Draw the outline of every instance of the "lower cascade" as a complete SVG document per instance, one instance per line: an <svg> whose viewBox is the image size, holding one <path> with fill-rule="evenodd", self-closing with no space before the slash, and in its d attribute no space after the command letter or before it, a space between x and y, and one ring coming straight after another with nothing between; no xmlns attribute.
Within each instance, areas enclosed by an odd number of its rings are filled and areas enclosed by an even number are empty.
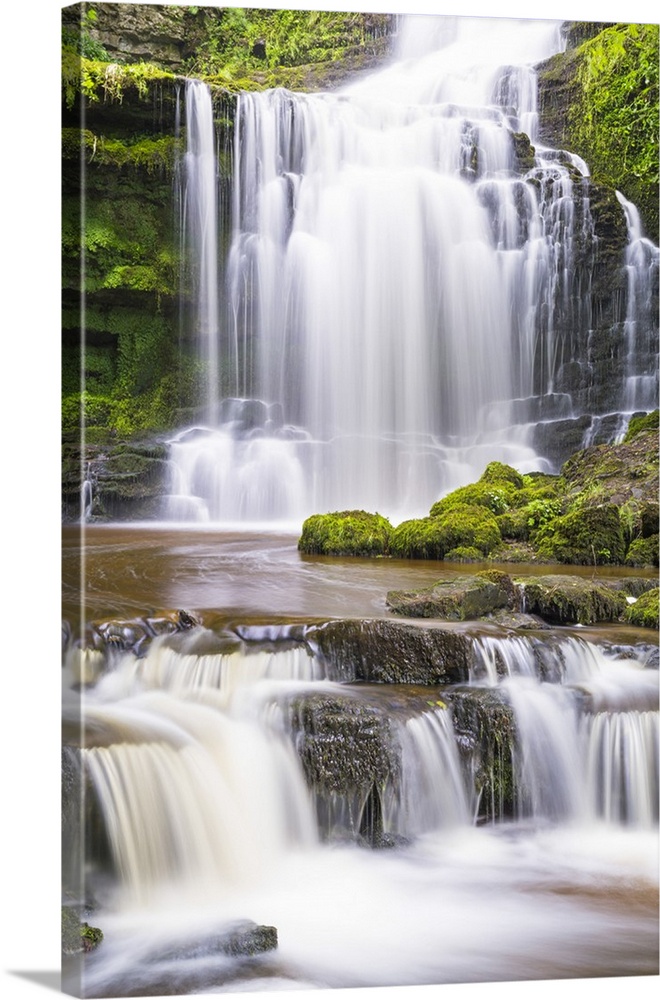
<svg viewBox="0 0 660 1000"><path fill-rule="evenodd" d="M94 833L84 891L96 899L94 916L111 942L88 957L84 980L87 997L123 993L128 983L196 985L245 977L252 988L294 985L355 986L535 977L548 947L560 955L552 976L589 974L606 946L613 974L627 974L626 952L609 943L618 919L616 886L621 878L640 888L639 918L634 904L629 917L646 973L657 967L657 945L642 918L644 894L658 889L654 858L658 827L658 673L652 647L623 647L599 639L467 634L468 666L443 688L364 683L360 660L327 658L317 640L319 626L239 627L220 634L199 625L184 634L157 637L136 652L112 647L91 653L85 673L79 649L69 649L67 678L86 678L85 748L67 758L69 768L82 767L86 825ZM234 940L246 917L276 927L280 943L272 958L242 959L221 941ZM506 924L475 957L468 943L480 925L483 893L492 890L507 913ZM453 946L445 952L437 949L438 920ZM575 884L571 896L561 895L565 878ZM594 891L602 901L595 911L589 899ZM350 884L351 907L341 902ZM412 948L396 947L403 935Z"/></svg>
<svg viewBox="0 0 660 1000"><path fill-rule="evenodd" d="M488 461L498 460L523 471L555 471L578 445L618 439L633 413L657 406L657 322L658 247L643 235L636 207L619 195L630 241L620 263L623 292L608 333L596 328L600 308L592 299L598 236L592 211L589 165L569 151L549 148L539 138L536 64L562 50L561 22L444 18L441 32L432 20L403 19L393 63L332 93L298 94L281 88L238 95L232 156L230 210L222 223L228 251L218 264L219 222L212 101L205 85L189 80L186 91L187 149L183 162L185 241L200 278L188 319L208 378L205 406L197 424L180 430L169 439L170 483L163 519L187 522L298 522L314 512L363 508L401 519L425 514L436 497L477 478ZM609 338L620 361L615 374L593 353L593 342Z"/></svg>

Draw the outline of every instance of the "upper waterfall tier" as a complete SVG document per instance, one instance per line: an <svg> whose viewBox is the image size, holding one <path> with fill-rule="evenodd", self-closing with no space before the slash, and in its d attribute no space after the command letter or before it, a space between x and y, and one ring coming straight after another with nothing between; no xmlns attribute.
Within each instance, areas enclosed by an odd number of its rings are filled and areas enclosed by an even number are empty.
<svg viewBox="0 0 660 1000"><path fill-rule="evenodd" d="M281 89L239 95L233 155L232 229L227 258L218 270L213 208L215 172L202 167L202 156L213 144L212 115L206 114L211 139L196 138L205 89L193 81L188 87L187 237L198 261L199 291L195 324L210 387L204 427L177 437L172 449L173 476L168 516L185 520L297 520L316 510L372 508L395 517L424 514L437 496L478 476L489 460L505 461L524 472L552 468L562 450L551 441L558 422L574 424L581 415L611 415L609 432L621 430L641 398L650 407L657 391L652 309L637 317L634 281L614 336L622 361L598 396L586 388L599 352L592 305L592 279L597 243L587 165L572 154L543 147L537 141L536 63L561 49L561 21L404 20L397 61L338 92L302 95ZM220 276L220 305L205 280L216 269ZM648 273L657 284L657 254Z"/></svg>

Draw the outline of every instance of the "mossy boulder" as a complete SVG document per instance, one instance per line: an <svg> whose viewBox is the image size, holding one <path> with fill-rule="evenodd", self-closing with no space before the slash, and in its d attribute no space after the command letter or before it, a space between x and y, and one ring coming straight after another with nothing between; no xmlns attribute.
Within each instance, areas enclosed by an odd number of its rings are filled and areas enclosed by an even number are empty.
<svg viewBox="0 0 660 1000"><path fill-rule="evenodd" d="M605 583L575 576L560 575L555 576L531 577L513 580L518 588L520 610L533 615L538 615L550 624L559 625L589 625L601 622L614 622L622 619L626 610L627 603L624 591L615 589Z"/></svg>
<svg viewBox="0 0 660 1000"><path fill-rule="evenodd" d="M404 522L393 530L390 545L391 555L406 558L444 559L448 553L459 548L469 548L485 556L502 541L495 517L487 507L475 504L458 503L443 508L434 516Z"/></svg>
<svg viewBox="0 0 660 1000"><path fill-rule="evenodd" d="M411 617L436 618L447 620L461 621L480 618L502 608L512 607L513 599L513 582L503 573L486 573L439 581L430 588L414 591L389 591L386 598L388 608L395 614Z"/></svg>
<svg viewBox="0 0 660 1000"><path fill-rule="evenodd" d="M658 480L660 465L657 429L639 429L631 439L616 445L594 445L576 453L563 464L561 471L567 505L586 507L608 503L620 506L629 503L658 502Z"/></svg>
<svg viewBox="0 0 660 1000"><path fill-rule="evenodd" d="M627 607L625 614L626 620L632 625L650 628L656 630L659 628L659 610L660 590L658 587L648 591L637 599L635 603Z"/></svg>
<svg viewBox="0 0 660 1000"><path fill-rule="evenodd" d="M659 563L659 535L655 534L647 538L636 538L630 545L626 553L625 564L629 566L643 568L654 567L658 567Z"/></svg>
<svg viewBox="0 0 660 1000"><path fill-rule="evenodd" d="M624 560L626 547L618 507L613 504L606 504L601 506L572 511L549 522L538 531L535 541L537 550L541 557L550 561L580 565L622 564Z"/></svg>
<svg viewBox="0 0 660 1000"><path fill-rule="evenodd" d="M657 409L649 413L636 415L631 418L622 443L628 443L634 439L637 435L645 431L652 430L658 431L659 427L659 410Z"/></svg>
<svg viewBox="0 0 660 1000"><path fill-rule="evenodd" d="M311 555L354 556L375 556L388 554L392 527L386 518L376 513L369 513L362 510L352 510L324 514L312 515L304 521L301 535L298 544L299 551Z"/></svg>

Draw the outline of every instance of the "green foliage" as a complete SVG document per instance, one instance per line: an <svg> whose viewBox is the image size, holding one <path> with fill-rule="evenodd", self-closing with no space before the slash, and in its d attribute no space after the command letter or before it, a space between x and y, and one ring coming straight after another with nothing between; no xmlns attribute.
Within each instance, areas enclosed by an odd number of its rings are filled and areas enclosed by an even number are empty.
<svg viewBox="0 0 660 1000"><path fill-rule="evenodd" d="M90 36L90 30L98 19L94 8L83 8L80 24L77 28L65 24L62 29L62 47L86 58L98 60L108 60L108 55L103 45Z"/></svg>
<svg viewBox="0 0 660 1000"><path fill-rule="evenodd" d="M659 410L657 409L647 414L632 417L629 423L624 439L624 443L631 441L639 434L647 430L657 430L659 426Z"/></svg>
<svg viewBox="0 0 660 1000"><path fill-rule="evenodd" d="M138 170L145 170L148 175L160 171L170 174L174 168L182 148L181 141L172 136L132 136L126 141L95 134L90 129L64 128L62 132L62 155L65 160L78 160L83 148L86 162L93 163L96 167L107 166L119 169L128 167Z"/></svg>
<svg viewBox="0 0 660 1000"><path fill-rule="evenodd" d="M370 556L387 554L392 527L389 521L380 515L358 510L312 515L304 522L301 536L298 543L298 549L305 554Z"/></svg>
<svg viewBox="0 0 660 1000"><path fill-rule="evenodd" d="M484 507L496 514L501 514L510 509L514 502L514 489L508 482L492 483L483 483L480 479L478 483L466 485L453 491L433 505L430 511L430 517L437 517L455 507L467 504Z"/></svg>
<svg viewBox="0 0 660 1000"><path fill-rule="evenodd" d="M101 99L122 103L126 91L135 91L140 99L144 99L148 96L151 85L174 80L176 75L151 63L120 64L115 62L109 62L99 58L87 58L70 48L64 48L62 54L62 86L65 105L68 109L72 108L78 93L90 103L98 103Z"/></svg>
<svg viewBox="0 0 660 1000"><path fill-rule="evenodd" d="M578 150L590 165L594 180L620 190L640 207L649 227L652 238L657 239L658 141L659 119L658 90L658 24L615 24L580 46L579 80L580 96L571 108L569 123L571 148Z"/></svg>
<svg viewBox="0 0 660 1000"><path fill-rule="evenodd" d="M206 15L203 34L186 69L189 74L211 77L229 87L235 87L240 79L246 84L246 89L252 89L249 79L252 74L279 68L334 61L368 44L379 34L386 34L388 19L386 15L369 15L316 10L308 11L225 8Z"/></svg>
<svg viewBox="0 0 660 1000"><path fill-rule="evenodd" d="M82 233L78 198L66 199L62 207L62 245L64 257L63 285L77 287L81 281L87 293L103 289L123 289L167 295L177 294L178 263L170 232L166 229L160 207L136 196L116 199L89 198Z"/></svg>
<svg viewBox="0 0 660 1000"><path fill-rule="evenodd" d="M638 598L636 602L628 607L625 614L626 620L632 625L650 628L656 630L659 628L659 610L660 590L656 588L647 592Z"/></svg>

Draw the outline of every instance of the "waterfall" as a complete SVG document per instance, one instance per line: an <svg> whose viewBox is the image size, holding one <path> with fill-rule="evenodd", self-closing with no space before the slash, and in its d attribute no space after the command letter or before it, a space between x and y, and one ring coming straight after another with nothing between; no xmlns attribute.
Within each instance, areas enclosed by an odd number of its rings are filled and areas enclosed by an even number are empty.
<svg viewBox="0 0 660 1000"><path fill-rule="evenodd" d="M212 101L209 88L199 80L187 80L185 94L187 146L183 166L183 209L182 229L185 236L185 247L191 258L191 280L194 291L195 313L193 319L195 337L200 355L207 367L207 414L209 419L213 419L218 398L219 332L219 301L217 169Z"/></svg>
<svg viewBox="0 0 660 1000"><path fill-rule="evenodd" d="M66 757L73 781L81 765L88 781L84 826L68 843L86 842L84 894L98 900L93 917L106 936L103 948L90 955L85 967L85 996L124 995L139 982L147 993L181 984L181 993L228 985L247 974L254 990L283 984L370 985L512 978L535 978L543 968L549 940L568 965L551 966L554 974L604 967L637 972L657 959L657 941L637 912L653 884L658 820L658 675L648 651L564 635L556 637L473 635L471 681L444 689L355 684L347 662L343 684L330 680L301 629L247 627L217 634L199 626L188 633L154 638L138 652L109 653L85 682L85 748ZM280 957L232 955L222 949L223 935L248 917L278 927ZM490 893L508 915L496 942L488 946L475 970L472 932ZM642 965L629 965L627 944L610 951L623 925L635 937ZM512 742L497 742L505 718L512 719ZM633 899L622 911L622 878L630 882ZM66 821L81 814L75 794ZM408 933L413 952L397 947Z"/></svg>
<svg viewBox="0 0 660 1000"><path fill-rule="evenodd" d="M177 434L171 442L172 487L167 516L176 520L223 522L300 521L309 513L363 507L398 519L425 514L437 496L478 477L489 460L502 460L524 472L553 469L536 446L557 420L573 420L582 412L559 376L576 361L583 364L591 328L591 271L596 243L588 196L588 167L579 157L538 143L535 64L562 49L561 22L403 18L394 63L334 93L297 94L283 89L239 94L235 115L231 236L220 294L218 283L213 121L209 93L192 80L186 90L188 232L198 260L198 323L208 372L210 421ZM651 373L637 371L642 339L654 336L650 300L655 247L635 236L628 251L627 394L625 408L651 408L656 394Z"/></svg>
<svg viewBox="0 0 660 1000"><path fill-rule="evenodd" d="M434 830L468 825L472 820L474 805L460 759L450 714L446 706L407 720L402 737L402 802L390 825L404 836L413 836Z"/></svg>
<svg viewBox="0 0 660 1000"><path fill-rule="evenodd" d="M626 252L627 293L624 329L625 343L625 409L631 412L649 410L655 408L658 392L658 362L657 321L654 314L653 291L657 282L660 254L659 248L643 235L639 213L634 205L617 192L617 197L626 214L629 240Z"/></svg>

